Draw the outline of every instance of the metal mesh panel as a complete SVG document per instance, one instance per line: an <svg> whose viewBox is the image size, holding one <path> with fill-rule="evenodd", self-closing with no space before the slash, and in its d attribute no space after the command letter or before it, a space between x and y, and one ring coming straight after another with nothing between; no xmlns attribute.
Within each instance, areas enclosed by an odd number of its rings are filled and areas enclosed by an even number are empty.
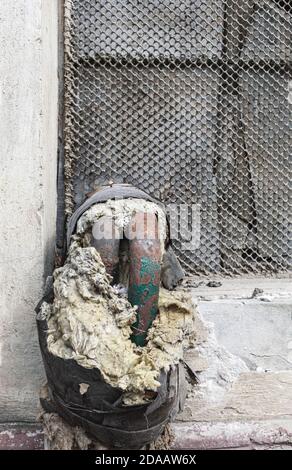
<svg viewBox="0 0 292 470"><path fill-rule="evenodd" d="M185 270L195 273L214 273L233 274L289 271L291 264L291 218L292 86L291 69L292 47L292 1L285 0L65 0L65 178L66 206L67 214L84 199L85 195L99 185L109 181L131 183L169 204L183 204L179 220L185 232L189 232L193 214L190 209L195 205L200 226L200 244L193 251L187 247L184 240L173 241Z"/></svg>

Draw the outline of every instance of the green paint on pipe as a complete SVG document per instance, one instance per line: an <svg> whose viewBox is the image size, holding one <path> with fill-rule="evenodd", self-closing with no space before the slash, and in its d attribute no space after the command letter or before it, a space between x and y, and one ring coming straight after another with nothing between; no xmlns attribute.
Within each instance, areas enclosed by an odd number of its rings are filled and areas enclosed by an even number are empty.
<svg viewBox="0 0 292 470"><path fill-rule="evenodd" d="M133 326L132 325L134 332L131 339L139 346L144 346L146 342L147 333L157 315L158 311L159 284L160 282L160 263L148 257L142 256L140 260L136 259L132 260L132 263L135 263L135 279L133 279L129 286L128 298L131 304L138 306L137 315L137 320Z"/></svg>

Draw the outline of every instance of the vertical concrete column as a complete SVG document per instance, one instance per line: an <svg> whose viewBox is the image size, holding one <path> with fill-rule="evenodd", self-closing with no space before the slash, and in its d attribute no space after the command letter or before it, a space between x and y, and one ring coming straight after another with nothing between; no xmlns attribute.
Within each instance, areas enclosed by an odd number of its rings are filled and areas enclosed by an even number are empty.
<svg viewBox="0 0 292 470"><path fill-rule="evenodd" d="M0 21L0 150L1 159L0 206L1 223L0 229L0 421L29 421L34 419L37 412L38 390L44 376L37 341L34 308L42 293L45 276L51 271L54 255L54 245L56 218L56 185L58 109L58 0L1 0Z"/></svg>

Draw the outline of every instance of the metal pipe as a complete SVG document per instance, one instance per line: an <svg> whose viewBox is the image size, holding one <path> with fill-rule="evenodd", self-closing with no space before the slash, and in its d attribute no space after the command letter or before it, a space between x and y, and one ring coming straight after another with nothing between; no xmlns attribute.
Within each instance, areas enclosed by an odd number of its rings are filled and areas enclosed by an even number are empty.
<svg viewBox="0 0 292 470"><path fill-rule="evenodd" d="M131 304L138 306L137 313L137 319L133 327L132 340L139 346L144 346L146 342L147 333L158 312L158 304L161 264L161 247L159 237L157 214L139 212L133 217L127 232L129 243L129 255L130 261L129 276L128 299Z"/></svg>
<svg viewBox="0 0 292 470"><path fill-rule="evenodd" d="M91 245L96 248L100 255L103 263L106 269L107 273L111 275L113 279L112 283L117 283L119 275L119 254L120 238L120 234L115 225L114 220L108 216L104 216L99 219L95 223L92 230L92 234Z"/></svg>

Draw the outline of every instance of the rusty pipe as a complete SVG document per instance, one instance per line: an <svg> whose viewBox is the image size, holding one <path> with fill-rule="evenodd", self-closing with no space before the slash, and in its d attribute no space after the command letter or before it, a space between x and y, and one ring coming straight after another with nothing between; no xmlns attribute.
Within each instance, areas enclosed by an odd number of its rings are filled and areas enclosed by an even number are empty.
<svg viewBox="0 0 292 470"><path fill-rule="evenodd" d="M140 212L134 215L126 233L129 240L129 256L130 260L129 275L128 299L131 304L137 306L137 317L136 321L132 327L133 330L132 339L138 346L145 346L148 331L158 313L158 304L161 264L161 247L159 237L158 222L156 214Z"/></svg>
<svg viewBox="0 0 292 470"><path fill-rule="evenodd" d="M114 283L118 282L119 272L119 252L121 232L116 226L114 221L112 217L107 216L103 216L96 221L93 227L92 231L91 246L95 247L99 253L101 257L103 263L106 269L107 273L111 275L113 279L112 282Z"/></svg>

